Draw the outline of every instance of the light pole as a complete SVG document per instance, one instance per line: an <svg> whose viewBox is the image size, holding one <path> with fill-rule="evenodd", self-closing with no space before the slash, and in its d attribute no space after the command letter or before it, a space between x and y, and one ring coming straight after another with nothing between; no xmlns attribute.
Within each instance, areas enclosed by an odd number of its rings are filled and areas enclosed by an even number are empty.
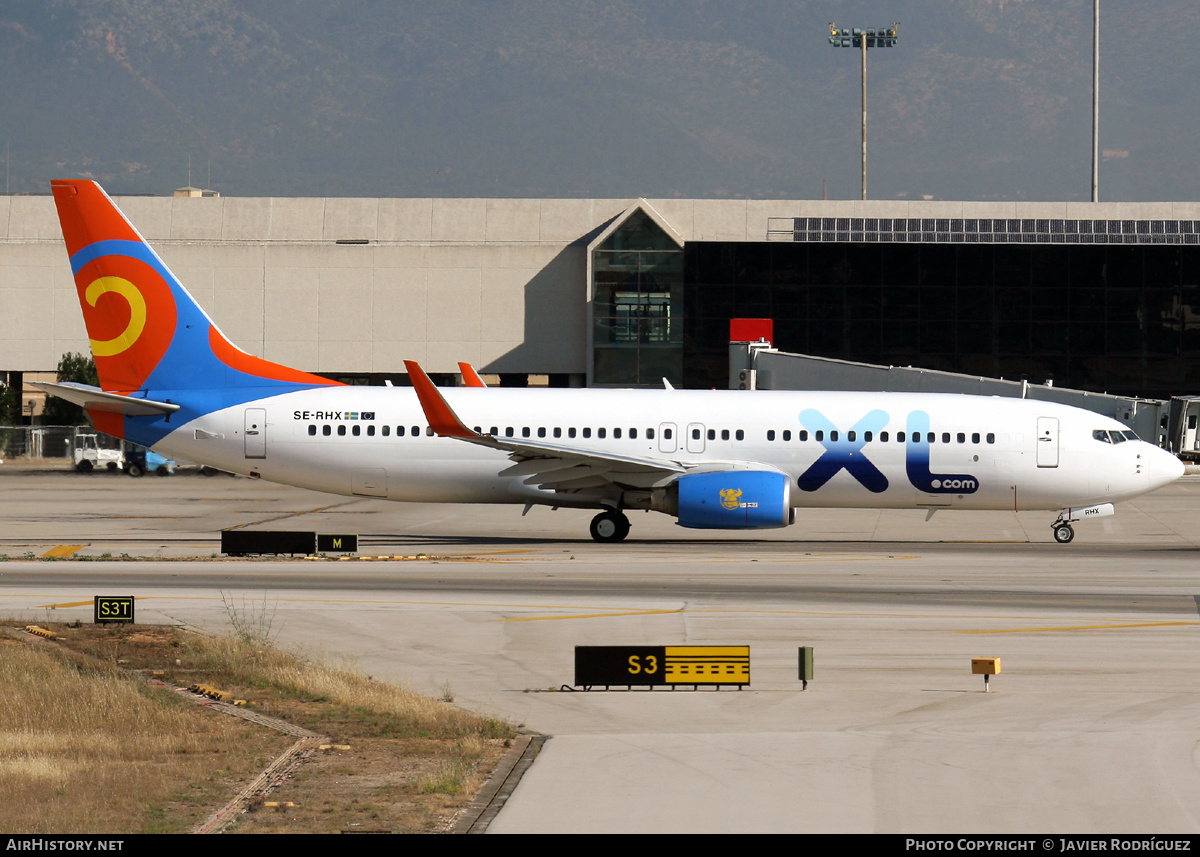
<svg viewBox="0 0 1200 857"><path fill-rule="evenodd" d="M867 132L866 57L868 47L890 47L896 45L898 24L894 22L889 28L845 28L839 29L831 22L829 43L836 47L852 47L859 48L861 52L862 84L862 200L867 199Z"/></svg>
<svg viewBox="0 0 1200 857"><path fill-rule="evenodd" d="M1093 0L1093 86L1092 157L1092 187L1091 198L1092 202L1098 202L1098 163L1099 159L1098 136L1099 102L1098 88L1099 84L1099 0Z"/></svg>

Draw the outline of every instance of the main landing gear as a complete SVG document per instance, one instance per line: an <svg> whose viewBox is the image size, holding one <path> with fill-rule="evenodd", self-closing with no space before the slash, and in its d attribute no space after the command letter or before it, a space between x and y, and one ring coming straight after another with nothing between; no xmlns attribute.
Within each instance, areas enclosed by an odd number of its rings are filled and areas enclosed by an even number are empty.
<svg viewBox="0 0 1200 857"><path fill-rule="evenodd" d="M618 542L626 538L630 530L630 523L625 515L618 511L609 510L600 513L591 521L590 532L593 539L598 542Z"/></svg>

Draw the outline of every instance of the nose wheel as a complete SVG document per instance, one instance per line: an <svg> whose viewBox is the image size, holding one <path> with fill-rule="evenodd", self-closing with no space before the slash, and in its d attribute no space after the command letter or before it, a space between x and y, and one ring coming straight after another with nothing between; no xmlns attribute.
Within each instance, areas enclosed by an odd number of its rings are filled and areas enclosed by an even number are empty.
<svg viewBox="0 0 1200 857"><path fill-rule="evenodd" d="M1070 543L1074 537L1074 531L1072 527L1069 523L1063 522L1053 525L1053 531L1056 542L1063 544Z"/></svg>
<svg viewBox="0 0 1200 857"><path fill-rule="evenodd" d="M597 515L590 524L590 532L593 539L598 542L618 542L626 538L630 530L630 523L624 514L616 511L606 511Z"/></svg>

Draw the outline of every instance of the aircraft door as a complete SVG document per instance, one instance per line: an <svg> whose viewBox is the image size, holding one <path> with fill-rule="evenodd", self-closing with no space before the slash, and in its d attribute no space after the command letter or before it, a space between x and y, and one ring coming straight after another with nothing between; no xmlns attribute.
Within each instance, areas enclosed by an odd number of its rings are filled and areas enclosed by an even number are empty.
<svg viewBox="0 0 1200 857"><path fill-rule="evenodd" d="M266 459L266 439L265 430L266 426L265 409L261 408L247 408L245 412L244 425L244 435L245 459Z"/></svg>
<svg viewBox="0 0 1200 857"><path fill-rule="evenodd" d="M676 435L677 425L673 423L662 423L659 427L659 452L672 453L676 451L678 447L678 441Z"/></svg>
<svg viewBox="0 0 1200 857"><path fill-rule="evenodd" d="M689 453L702 453L705 449L705 428L703 424L693 423L687 426L686 448Z"/></svg>
<svg viewBox="0 0 1200 857"><path fill-rule="evenodd" d="M1059 463L1059 422L1058 418L1039 417L1037 421L1037 449L1036 458L1038 467L1057 467Z"/></svg>

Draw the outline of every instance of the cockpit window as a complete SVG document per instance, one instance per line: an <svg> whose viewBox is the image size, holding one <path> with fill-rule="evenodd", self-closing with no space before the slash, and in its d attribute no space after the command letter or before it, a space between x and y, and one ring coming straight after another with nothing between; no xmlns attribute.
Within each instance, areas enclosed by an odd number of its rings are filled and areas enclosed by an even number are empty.
<svg viewBox="0 0 1200 857"><path fill-rule="evenodd" d="M1135 432L1130 430L1127 430L1122 432L1122 433L1127 440L1135 441L1140 439Z"/></svg>
<svg viewBox="0 0 1200 857"><path fill-rule="evenodd" d="M1111 443L1108 432L1104 430L1094 430L1092 433L1094 439L1106 443Z"/></svg>
<svg viewBox="0 0 1200 857"><path fill-rule="evenodd" d="M1112 443L1116 444L1125 442L1126 439L1122 432L1118 431L1110 431L1109 434Z"/></svg>

